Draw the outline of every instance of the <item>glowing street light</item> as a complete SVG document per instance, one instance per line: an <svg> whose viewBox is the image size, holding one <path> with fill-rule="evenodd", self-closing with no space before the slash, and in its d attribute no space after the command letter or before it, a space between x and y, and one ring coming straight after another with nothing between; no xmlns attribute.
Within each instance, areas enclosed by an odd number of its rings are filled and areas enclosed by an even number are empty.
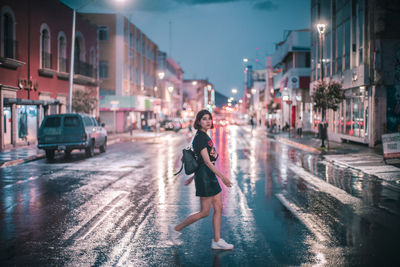
<svg viewBox="0 0 400 267"><path fill-rule="evenodd" d="M243 62L247 63L248 62L248 58L243 58Z"/></svg>
<svg viewBox="0 0 400 267"><path fill-rule="evenodd" d="M256 94L257 91L254 87L253 89L252 87L251 92L253 95Z"/></svg>
<svg viewBox="0 0 400 267"><path fill-rule="evenodd" d="M320 23L316 25L318 31L320 35L324 35L324 34L326 30L327 25L323 23Z"/></svg>
<svg viewBox="0 0 400 267"><path fill-rule="evenodd" d="M161 80L165 77L165 73L163 72L159 72L158 75Z"/></svg>
<svg viewBox="0 0 400 267"><path fill-rule="evenodd" d="M173 86L169 86L168 89L169 92L172 93L174 89L174 87Z"/></svg>
<svg viewBox="0 0 400 267"><path fill-rule="evenodd" d="M241 98L239 101L239 103L242 103L243 102Z"/></svg>
<svg viewBox="0 0 400 267"><path fill-rule="evenodd" d="M238 91L237 88L232 88L232 92L233 94L237 94Z"/></svg>
<svg viewBox="0 0 400 267"><path fill-rule="evenodd" d="M194 81L193 80L192 85L197 85L197 81Z"/></svg>

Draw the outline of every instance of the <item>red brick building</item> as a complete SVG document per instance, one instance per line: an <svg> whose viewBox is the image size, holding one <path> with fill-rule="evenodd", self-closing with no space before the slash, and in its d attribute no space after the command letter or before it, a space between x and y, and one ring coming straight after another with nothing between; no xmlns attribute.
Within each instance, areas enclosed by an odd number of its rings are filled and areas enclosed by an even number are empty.
<svg viewBox="0 0 400 267"><path fill-rule="evenodd" d="M1 95L0 104L0 149L29 142L35 144L39 125L44 115L66 112L69 95L69 79L72 24L72 9L59 1L51 0L34 1L30 0L1 0L0 5L0 91ZM73 90L89 90L98 98L98 81L97 77L98 55L97 27L78 15L76 21L75 55L74 72L74 85ZM92 114L98 116L98 108Z"/></svg>

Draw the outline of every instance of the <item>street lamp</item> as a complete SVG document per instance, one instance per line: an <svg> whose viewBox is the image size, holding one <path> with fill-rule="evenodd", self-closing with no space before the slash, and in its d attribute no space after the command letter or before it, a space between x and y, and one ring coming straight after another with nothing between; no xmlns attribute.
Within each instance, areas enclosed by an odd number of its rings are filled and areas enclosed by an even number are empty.
<svg viewBox="0 0 400 267"><path fill-rule="evenodd" d="M327 25L324 23L318 23L316 26L319 34L320 52L320 78L322 84L324 77L324 64L323 49L324 37L326 30ZM324 123L320 123L319 128L319 130L321 138L321 148L325 148L324 141L325 139L324 134L327 129L325 128L327 127L325 121L326 120L325 115L326 111L323 111L321 116ZM329 145L328 143L328 147L329 149Z"/></svg>
<svg viewBox="0 0 400 267"><path fill-rule="evenodd" d="M196 86L194 85L197 85L197 81L193 81L192 84L192 85Z"/></svg>
<svg viewBox="0 0 400 267"><path fill-rule="evenodd" d="M243 62L247 63L248 62L248 58L243 58Z"/></svg>
<svg viewBox="0 0 400 267"><path fill-rule="evenodd" d="M159 79L163 80L165 76L165 72L160 72L158 73Z"/></svg>
<svg viewBox="0 0 400 267"><path fill-rule="evenodd" d="M252 87L251 92L254 96L255 93L256 95L257 89L253 88Z"/></svg>

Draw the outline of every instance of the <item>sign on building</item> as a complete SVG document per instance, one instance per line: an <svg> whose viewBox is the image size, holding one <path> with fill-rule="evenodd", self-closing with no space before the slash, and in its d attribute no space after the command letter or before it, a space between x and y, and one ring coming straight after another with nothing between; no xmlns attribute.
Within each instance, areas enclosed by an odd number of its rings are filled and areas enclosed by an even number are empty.
<svg viewBox="0 0 400 267"><path fill-rule="evenodd" d="M394 133L392 134L383 134L382 137L383 148L384 160L400 158L400 133Z"/></svg>

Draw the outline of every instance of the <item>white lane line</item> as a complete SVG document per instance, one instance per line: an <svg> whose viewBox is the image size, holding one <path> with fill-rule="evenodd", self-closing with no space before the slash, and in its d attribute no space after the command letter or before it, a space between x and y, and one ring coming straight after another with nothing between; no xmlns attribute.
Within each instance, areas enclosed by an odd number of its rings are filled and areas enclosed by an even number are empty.
<svg viewBox="0 0 400 267"><path fill-rule="evenodd" d="M298 219L305 225L310 232L314 234L314 235L318 240L320 242L324 242L328 241L328 237L325 235L327 235L321 226L315 223L319 221L319 219L311 214L302 212L300 208L295 204L293 202L289 202L284 196L285 195L278 193L280 194L276 194L276 196L285 207Z"/></svg>
<svg viewBox="0 0 400 267"><path fill-rule="evenodd" d="M113 203L113 205L108 204L104 207L102 209L110 208L105 212L103 213L101 218L97 220L95 224L90 227L90 228L86 230L86 233L78 238L76 239L80 240L85 239L100 223L104 221L105 217L106 219L118 205L122 200L128 196L128 193L121 193L117 198L119 199Z"/></svg>

